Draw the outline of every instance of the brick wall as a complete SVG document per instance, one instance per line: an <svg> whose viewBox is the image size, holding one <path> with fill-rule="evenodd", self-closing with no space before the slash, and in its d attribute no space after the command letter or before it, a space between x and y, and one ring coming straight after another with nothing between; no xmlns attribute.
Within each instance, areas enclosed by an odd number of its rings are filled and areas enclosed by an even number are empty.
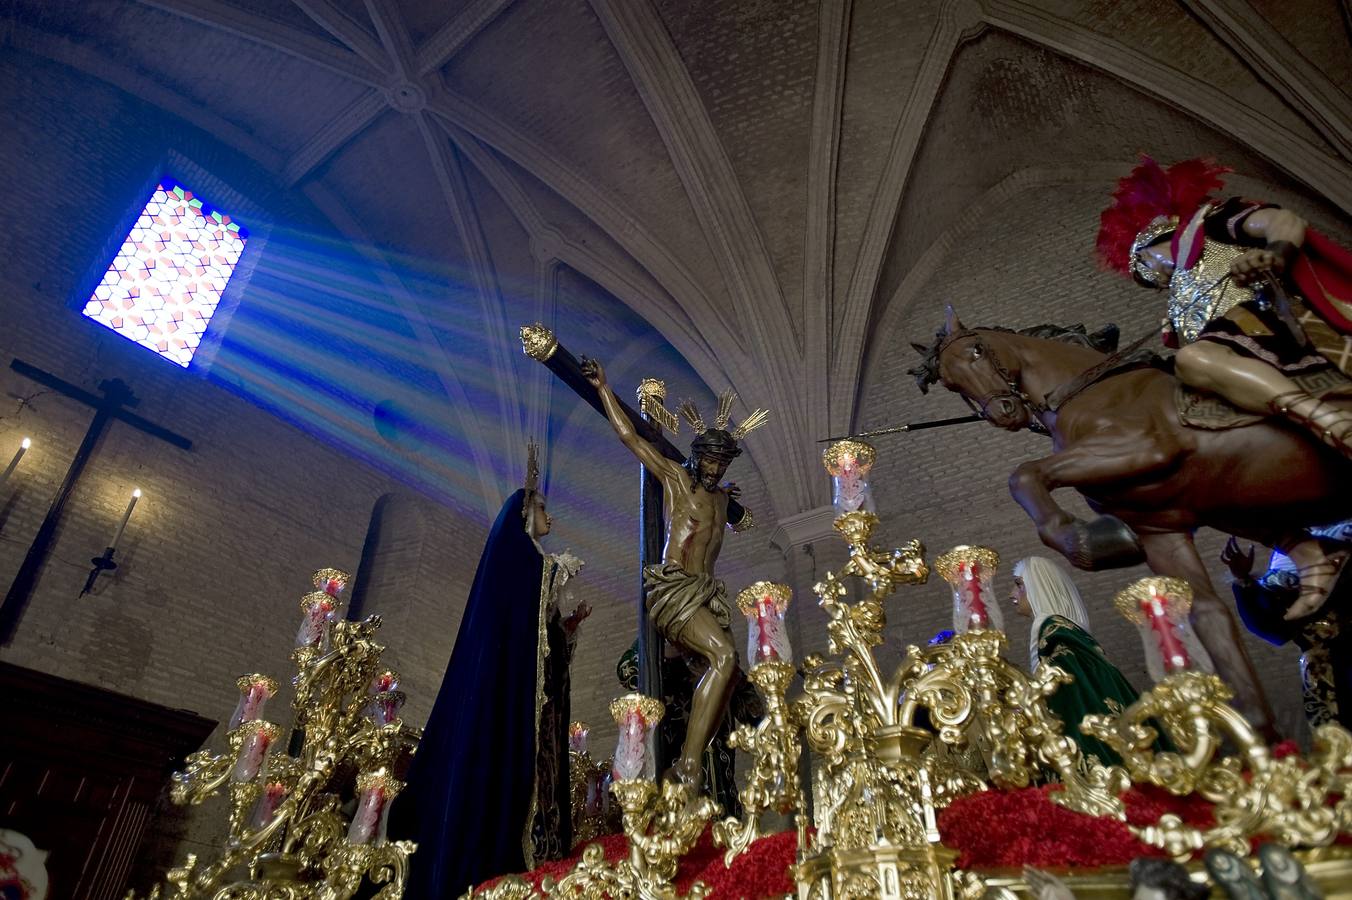
<svg viewBox="0 0 1352 900"><path fill-rule="evenodd" d="M8 264L1 276L0 349L92 390L101 378L120 376L137 390L141 414L192 439L192 452L178 450L122 424L113 424L72 496L50 559L13 644L0 652L9 661L225 720L235 706L234 677L257 670L290 681L289 652L309 572L324 565L356 569L378 501L380 526L371 559L362 612L381 613L388 660L404 677L407 721L421 726L440 685L487 528L482 510L425 499L395 479L286 420L308 421L286 396L271 397L268 412L221 384L183 371L80 316L76 298L167 148L176 150L287 223L325 231L304 199L276 188L266 175L195 130L97 81L17 52L3 54L3 205L11 225L0 239ZM573 716L594 723L598 749L615 740L606 705L619 690L613 667L633 639L637 580L637 465L599 416L558 384L552 390L554 451L546 469L556 530L548 549L571 548L588 562L575 594L597 610L584 627L574 669ZM25 434L35 443L0 495L0 578L13 576L92 416L85 408L5 370L0 370L0 454L8 454ZM646 374L667 378L673 403L689 395L712 412L713 394L649 326L595 285L567 271L561 277L560 308L566 308L576 349L613 362L610 376L625 397ZM219 803L185 811L163 805L136 879L143 884L186 851L208 852L220 833ZM729 535L720 568L733 592L758 577L781 577L783 559L768 546L769 524L745 535ZM102 549L134 485L145 491L118 549L119 570L77 601L90 558ZM247 322L251 303L275 312L286 277L264 283L258 275L238 314ZM731 470L752 509L769 510L765 487L744 459ZM247 367L228 339L216 367L235 376ZM353 358L325 378L354 379L361 364L383 367L385 362ZM527 313L528 291L506 284L514 315ZM282 719L290 699L285 686L271 708ZM314 269L316 259L288 259L298 273ZM272 256L297 243L272 239ZM492 240L519 242L505 227ZM407 457L410 449L395 442L389 454ZM259 271L272 276L267 253Z"/></svg>
<svg viewBox="0 0 1352 900"><path fill-rule="evenodd" d="M104 378L122 377L142 399L138 413L193 440L192 452L182 451L123 424L113 423L70 498L53 549L12 645L0 650L7 661L225 720L237 701L233 680L242 672L263 671L288 684L292 670L288 657L309 573L320 566L356 567L376 499L388 494L407 497L406 486L209 380L190 374L80 316L73 300L166 149L176 149L278 216L303 227L316 220L303 201L276 188L256 168L189 127L93 79L10 50L0 55L0 160L0 204L8 224L0 238L0 291L0 452L7 460L24 434L35 443L0 493L0 578L7 589L93 416L87 408L21 377L7 367L17 357L91 390ZM373 589L367 611L385 612L390 663L407 671L411 719L426 715L446 657L436 658L443 633L448 654L483 532L482 513L410 498L423 526L416 540L417 569ZM102 551L135 485L145 491L118 547L119 569L78 600L91 557ZM213 838L220 809L208 805L192 823L180 813L161 816L166 831L147 857L168 863L177 833L193 844ZM274 717L284 719L290 698L285 687L272 706Z"/></svg>

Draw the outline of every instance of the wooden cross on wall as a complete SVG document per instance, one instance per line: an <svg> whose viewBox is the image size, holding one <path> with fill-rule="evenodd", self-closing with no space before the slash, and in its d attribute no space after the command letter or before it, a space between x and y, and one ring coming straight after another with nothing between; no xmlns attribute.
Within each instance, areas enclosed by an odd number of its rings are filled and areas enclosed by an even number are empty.
<svg viewBox="0 0 1352 900"><path fill-rule="evenodd" d="M140 403L129 386L119 379L105 380L99 383L100 395L89 392L54 375L15 358L9 366L13 371L95 409L95 415L0 608L0 645L8 645L28 604L38 577L49 554L67 501L108 426L115 420L128 424L143 432L185 450L191 450L190 440L145 419L129 410Z"/></svg>

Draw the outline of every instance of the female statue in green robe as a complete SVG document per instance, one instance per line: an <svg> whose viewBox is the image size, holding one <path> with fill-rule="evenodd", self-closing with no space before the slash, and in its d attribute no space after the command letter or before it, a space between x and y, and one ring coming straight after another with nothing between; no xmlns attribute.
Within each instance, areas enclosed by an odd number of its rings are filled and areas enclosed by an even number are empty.
<svg viewBox="0 0 1352 900"><path fill-rule="evenodd" d="M1017 614L1033 619L1030 640L1030 669L1043 660L1064 670L1075 679L1069 684L1061 685L1047 700L1049 708L1064 722L1064 733L1076 741L1085 757L1094 756L1103 765L1121 765L1121 758L1101 741L1080 731L1079 724L1087 714L1118 714L1138 698L1138 693L1115 666L1107 659L1101 647L1088 630L1088 617L1078 590L1062 568L1049 559L1033 556L1019 561L1014 568L1014 585L1010 598Z"/></svg>

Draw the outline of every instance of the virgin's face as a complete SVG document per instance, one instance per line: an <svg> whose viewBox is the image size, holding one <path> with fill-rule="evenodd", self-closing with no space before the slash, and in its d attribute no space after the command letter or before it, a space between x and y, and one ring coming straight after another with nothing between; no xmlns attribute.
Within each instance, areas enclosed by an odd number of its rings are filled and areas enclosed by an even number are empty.
<svg viewBox="0 0 1352 900"><path fill-rule="evenodd" d="M552 526L552 521L546 510L546 502L544 496L537 492L532 497L530 523L530 532L532 537L538 539L549 534Z"/></svg>
<svg viewBox="0 0 1352 900"><path fill-rule="evenodd" d="M1010 595L1010 600L1017 614L1026 618L1032 618L1031 608L1028 601L1024 582L1021 577L1015 576L1013 580L1013 586Z"/></svg>

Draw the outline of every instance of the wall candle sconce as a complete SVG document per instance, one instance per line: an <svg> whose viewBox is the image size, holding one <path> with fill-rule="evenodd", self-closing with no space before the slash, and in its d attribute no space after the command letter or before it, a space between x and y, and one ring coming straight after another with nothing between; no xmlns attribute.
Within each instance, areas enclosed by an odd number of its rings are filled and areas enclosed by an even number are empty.
<svg viewBox="0 0 1352 900"><path fill-rule="evenodd" d="M138 487L133 492L122 517L108 545L101 556L90 559L92 567L84 586L79 596L83 596L91 590L99 575L104 571L111 571L117 569L117 563L113 561L116 546L142 493Z"/></svg>
<svg viewBox="0 0 1352 900"><path fill-rule="evenodd" d="M30 437L23 437L19 448L5 470L0 475L0 486L4 485L12 473L14 472L25 453L30 448L32 443Z"/></svg>

